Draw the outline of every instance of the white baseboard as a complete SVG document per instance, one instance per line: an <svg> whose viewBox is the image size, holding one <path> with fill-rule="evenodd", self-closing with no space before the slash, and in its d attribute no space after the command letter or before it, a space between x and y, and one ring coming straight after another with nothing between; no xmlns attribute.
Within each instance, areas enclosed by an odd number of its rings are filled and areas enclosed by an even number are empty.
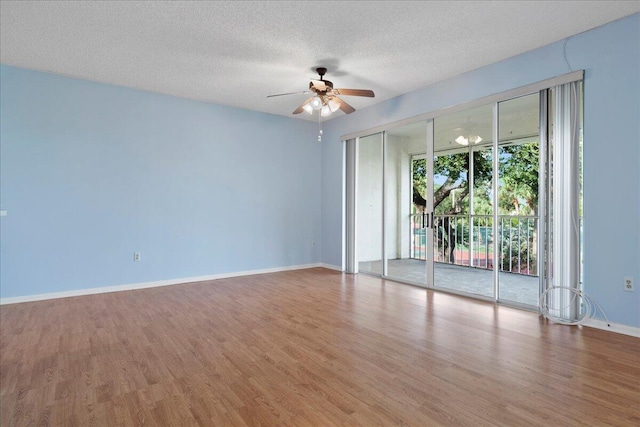
<svg viewBox="0 0 640 427"><path fill-rule="evenodd" d="M265 269L226 273L203 276L173 279L142 283L118 285L83 289L49 293L6 298L0 298L0 305L3 305L61 298L124 291L188 283L252 275L288 271L321 267L328 268L334 268L317 262L313 264L307 264L283 267L278 267Z"/></svg>
<svg viewBox="0 0 640 427"><path fill-rule="evenodd" d="M319 266L320 267L328 269L342 272L342 268L338 266L330 264L322 263L320 263Z"/></svg>
<svg viewBox="0 0 640 427"><path fill-rule="evenodd" d="M605 321L597 319L589 319L582 325L584 326L604 330L621 334L628 335L640 338L640 328L626 325L611 323L607 324Z"/></svg>
<svg viewBox="0 0 640 427"><path fill-rule="evenodd" d="M315 263L313 264L307 264L283 267L224 273L212 275L166 280L142 283L119 285L75 290L7 298L0 298L0 305L4 305L60 298L124 291L189 283L261 274L315 268L319 267L341 272L342 268L331 264L321 263ZM607 324L607 322L596 319L590 319L582 325L589 327L632 336L640 338L640 328L631 326L612 323Z"/></svg>

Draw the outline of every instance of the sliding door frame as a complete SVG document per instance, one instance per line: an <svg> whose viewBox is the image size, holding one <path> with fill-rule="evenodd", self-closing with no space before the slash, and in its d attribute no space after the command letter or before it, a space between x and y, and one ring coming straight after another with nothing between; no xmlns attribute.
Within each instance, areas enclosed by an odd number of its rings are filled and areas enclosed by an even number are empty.
<svg viewBox="0 0 640 427"><path fill-rule="evenodd" d="M345 259L352 260L353 265L346 263L347 272L358 273L356 220L357 216L357 183L357 161L359 138L378 133L382 133L382 253L382 274L376 276L392 279L409 284L494 302L503 303L525 309L533 309L527 305L499 299L499 269L496 264L493 271L494 285L494 296L490 297L438 287L434 287L434 264L433 201L433 185L427 185L427 214L430 218L427 239L426 284L412 282L388 277L388 270L386 248L385 215L386 165L387 131L417 122L425 122L427 126L426 166L428 180L433 180L434 164L434 119L447 115L488 104L493 104L493 163L494 175L492 184L494 211L493 215L494 233L498 223L498 191L499 103L538 92L540 96L539 161L539 176L546 178L539 180L540 195L546 192L548 125L548 91L557 86L576 81L584 81L584 69L573 72L514 89L480 98L450 107L437 110L354 133L344 135L340 138L347 147L345 151L347 158L345 166L355 167L352 173L345 173L346 189L352 188L353 200L349 199L349 191L345 191L345 215L354 215L354 222L347 218L345 230L348 234L345 239L343 250L351 250L352 254L346 254ZM538 251L543 252L547 243L545 237L548 232L547 207L543 197L539 199L538 212ZM538 255L539 288L541 293L546 287L546 267L545 256ZM499 253L498 239L494 239L493 245L494 257ZM353 141L355 148L349 149L349 140ZM353 160L349 157L349 153L356 156Z"/></svg>
<svg viewBox="0 0 640 427"><path fill-rule="evenodd" d="M367 136L417 122L425 121L480 106L508 100L543 90L550 89L556 86L584 79L584 70L579 70L573 72L503 92L468 101L448 107L432 111L408 118L392 122L364 130L340 136L341 141Z"/></svg>
<svg viewBox="0 0 640 427"><path fill-rule="evenodd" d="M434 258L435 254L434 247L435 239L433 223L434 215L434 187L433 183L434 171L434 120L430 118L427 122L427 131L426 163L427 184L426 205L426 213L429 225L425 229L426 239L426 288L434 289L434 274L435 270L434 265Z"/></svg>
<svg viewBox="0 0 640 427"><path fill-rule="evenodd" d="M354 138L344 141L344 151L345 165L343 174L345 182L344 187L345 213L343 220L344 225L343 230L344 235L343 242L343 268L346 273L358 273L357 252L357 229L356 225L357 219L357 185L358 163L358 142L359 138Z"/></svg>

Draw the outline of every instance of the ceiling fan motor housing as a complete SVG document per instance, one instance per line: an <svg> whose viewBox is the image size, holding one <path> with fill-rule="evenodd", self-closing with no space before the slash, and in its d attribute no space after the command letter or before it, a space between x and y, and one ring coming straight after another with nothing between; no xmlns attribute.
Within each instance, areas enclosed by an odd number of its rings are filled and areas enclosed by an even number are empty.
<svg viewBox="0 0 640 427"><path fill-rule="evenodd" d="M331 81L325 80L323 78L327 71L327 69L323 67L317 67L316 70L320 77L320 80L312 80L309 85L310 90L319 95L325 95L333 89L333 84ZM321 84L313 83L315 82L322 82Z"/></svg>
<svg viewBox="0 0 640 427"><path fill-rule="evenodd" d="M309 84L309 89L318 94L325 94L329 91L333 89L333 85L331 81L324 80L320 81L323 83L319 84L318 85L319 80L314 80L316 81L311 81Z"/></svg>

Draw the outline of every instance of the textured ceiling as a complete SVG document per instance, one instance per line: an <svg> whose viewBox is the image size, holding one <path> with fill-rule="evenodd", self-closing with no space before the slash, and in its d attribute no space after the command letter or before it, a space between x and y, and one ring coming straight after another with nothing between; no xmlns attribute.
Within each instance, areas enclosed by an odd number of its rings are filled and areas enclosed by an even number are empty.
<svg viewBox="0 0 640 427"><path fill-rule="evenodd" d="M374 99L350 97L343 98L359 109L564 38L640 11L640 1L510 1L334 2L260 2L68 1L0 1L0 62L7 64L183 97L287 116L308 96L300 94L266 99L271 94L306 90L317 66L328 67L327 77L337 87L373 89L377 95ZM308 114L299 114L298 118L313 119Z"/></svg>

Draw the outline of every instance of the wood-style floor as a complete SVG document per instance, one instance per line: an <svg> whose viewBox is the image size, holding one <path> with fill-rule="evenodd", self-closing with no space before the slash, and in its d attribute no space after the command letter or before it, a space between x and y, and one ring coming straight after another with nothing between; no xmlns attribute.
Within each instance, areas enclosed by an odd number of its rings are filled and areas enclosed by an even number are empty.
<svg viewBox="0 0 640 427"><path fill-rule="evenodd" d="M364 276L353 276L323 269L310 269L149 289L1 306L0 310L0 426L27 425L117 426L121 425L202 426L263 425L270 426L397 425L432 426L528 426L640 425L640 339L598 330L550 324L531 313Z"/></svg>

